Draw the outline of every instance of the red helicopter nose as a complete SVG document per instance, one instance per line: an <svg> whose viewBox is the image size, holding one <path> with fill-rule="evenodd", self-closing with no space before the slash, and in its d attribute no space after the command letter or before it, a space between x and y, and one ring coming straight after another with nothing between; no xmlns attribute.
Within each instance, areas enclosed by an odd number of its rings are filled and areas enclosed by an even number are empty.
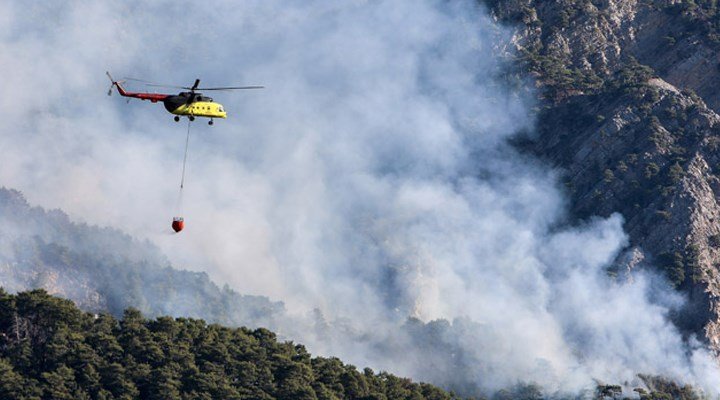
<svg viewBox="0 0 720 400"><path fill-rule="evenodd" d="M184 226L184 221L183 217L174 217L173 220L172 225L172 229L177 233L178 233L183 230Z"/></svg>

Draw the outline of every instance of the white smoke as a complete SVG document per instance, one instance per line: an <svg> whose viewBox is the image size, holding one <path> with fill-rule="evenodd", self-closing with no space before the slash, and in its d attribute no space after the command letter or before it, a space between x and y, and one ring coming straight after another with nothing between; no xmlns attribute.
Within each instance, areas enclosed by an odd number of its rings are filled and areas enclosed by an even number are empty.
<svg viewBox="0 0 720 400"><path fill-rule="evenodd" d="M501 75L509 35L472 1L395 1L285 2L265 0L199 2L175 1L150 3L135 1L91 5L78 1L33 4L9 1L0 22L0 68L3 72L0 184L22 190L32 203L62 208L78 219L118 227L159 244L178 267L205 269L216 280L244 293L269 295L300 315L316 307L333 326L317 335L301 326L278 327L294 340L309 343L311 351L336 355L350 362L443 383L454 382L447 369L430 370L439 363L422 357L433 349L413 347L412 327L402 326L410 316L425 321L448 319L453 325L437 322L440 343L463 353L464 379L490 391L522 381L537 381L551 390L576 390L592 386L595 380L632 383L637 373L666 374L717 392L718 370L702 347L685 345L666 315L680 301L648 277L638 276L633 283L613 283L603 271L627 243L620 216L558 230L566 208L552 171L514 152L505 141L533 125L527 98L509 89ZM211 128L198 122L193 125L185 200L186 231L179 235L167 235L175 207L185 129L158 105L105 97L105 71L184 86L200 76L203 85L264 84L264 92L213 93L230 114Z"/></svg>

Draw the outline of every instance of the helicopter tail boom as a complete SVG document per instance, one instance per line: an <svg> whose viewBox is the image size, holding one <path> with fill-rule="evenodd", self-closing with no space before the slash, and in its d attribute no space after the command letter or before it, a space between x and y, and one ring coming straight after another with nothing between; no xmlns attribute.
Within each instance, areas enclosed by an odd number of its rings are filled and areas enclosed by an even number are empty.
<svg viewBox="0 0 720 400"><path fill-rule="evenodd" d="M109 72L106 71L106 74L112 83L108 93L110 96L113 86L117 88L118 92L121 96L126 97L137 98L143 100L149 100L154 103L158 101L162 101L171 95L165 94L150 93L140 92L129 92L125 91L121 84L125 81L115 81L112 77Z"/></svg>

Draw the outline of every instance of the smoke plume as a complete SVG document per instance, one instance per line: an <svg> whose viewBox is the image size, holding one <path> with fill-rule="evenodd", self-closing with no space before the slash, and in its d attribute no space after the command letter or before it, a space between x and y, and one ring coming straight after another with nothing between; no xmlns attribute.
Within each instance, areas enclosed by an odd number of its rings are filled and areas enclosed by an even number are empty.
<svg viewBox="0 0 720 400"><path fill-rule="evenodd" d="M628 243L619 215L564 227L566 205L553 171L515 151L506 141L521 132L532 131L531 97L508 86L502 63L512 54L508 31L494 23L483 8L468 0L289 2L265 0L197 2L179 0L160 2L127 1L101 5L75 1L31 5L11 0L0 18L0 60L5 95L0 98L2 120L0 184L22 190L32 203L64 209L74 218L96 224L119 227L137 237L150 239L164 250L175 266L207 271L213 279L243 293L265 295L284 301L293 319L276 329L288 338L307 343L311 351L445 385L473 385L488 392L523 381L537 381L549 391L578 391L599 381L637 383L636 373L664 374L717 392L717 368L701 345L685 343L666 315L683 300L652 276L639 274L630 282L613 282L604 271ZM199 77L206 86L265 84L266 90L211 94L228 109L229 118L210 127L197 120L192 126L184 207L187 229L180 235L167 234L175 210L186 124L176 124L160 105L106 97L106 68L118 76L128 75L161 83L188 85Z"/></svg>

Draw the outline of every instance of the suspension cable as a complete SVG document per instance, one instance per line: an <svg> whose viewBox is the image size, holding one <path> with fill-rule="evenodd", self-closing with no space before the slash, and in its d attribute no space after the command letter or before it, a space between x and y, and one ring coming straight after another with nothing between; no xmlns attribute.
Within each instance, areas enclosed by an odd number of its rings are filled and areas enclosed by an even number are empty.
<svg viewBox="0 0 720 400"><path fill-rule="evenodd" d="M180 188L182 190L184 187L185 174L188 149L190 133L190 126L191 122L188 118L188 124L185 149L183 162L182 173Z"/></svg>

